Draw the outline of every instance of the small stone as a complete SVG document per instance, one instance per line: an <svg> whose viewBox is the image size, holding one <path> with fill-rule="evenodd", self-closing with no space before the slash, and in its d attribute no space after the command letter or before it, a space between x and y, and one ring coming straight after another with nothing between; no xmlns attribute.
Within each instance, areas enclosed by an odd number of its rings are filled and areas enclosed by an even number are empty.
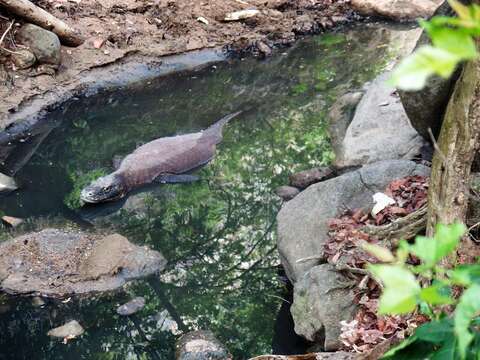
<svg viewBox="0 0 480 360"><path fill-rule="evenodd" d="M99 49L104 45L105 41L105 39L99 38L95 38L92 43L93 43L93 47L97 49Z"/></svg>
<svg viewBox="0 0 480 360"><path fill-rule="evenodd" d="M226 14L223 20L224 21L237 21L247 19L256 16L260 13L260 11L256 9L245 9L247 10L242 10L229 13Z"/></svg>
<svg viewBox="0 0 480 360"><path fill-rule="evenodd" d="M200 22L206 24L204 25L209 25L209 21L204 17L200 16L195 19Z"/></svg>
<svg viewBox="0 0 480 360"><path fill-rule="evenodd" d="M122 305L117 308L117 314L121 315L122 316L128 316L136 313L142 309L145 305L145 299L142 297L137 297Z"/></svg>
<svg viewBox="0 0 480 360"><path fill-rule="evenodd" d="M17 33L17 40L24 45L28 46L35 56L38 62L41 63L59 65L61 61L60 41L57 35L36 25L30 24L24 24Z"/></svg>
<svg viewBox="0 0 480 360"><path fill-rule="evenodd" d="M335 176L335 170L330 167L322 167L318 168L315 168L303 171L293 174L289 177L290 185L302 189L304 189L313 184L325 180L329 179Z"/></svg>
<svg viewBox="0 0 480 360"><path fill-rule="evenodd" d="M256 46L259 52L263 57L267 57L271 56L272 52L272 50L265 42L261 41L257 41Z"/></svg>
<svg viewBox="0 0 480 360"><path fill-rule="evenodd" d="M4 216L1 218L4 223L14 228L18 226L24 222L24 220L23 219L9 216Z"/></svg>
<svg viewBox="0 0 480 360"><path fill-rule="evenodd" d="M18 186L13 178L1 173L0 174L0 193L5 193L13 191L19 188L18 187Z"/></svg>
<svg viewBox="0 0 480 360"><path fill-rule="evenodd" d="M32 306L37 307L42 307L46 304L44 300L40 297L38 296L36 296L31 299Z"/></svg>
<svg viewBox="0 0 480 360"><path fill-rule="evenodd" d="M82 326L75 320L73 320L59 327L50 330L47 334L49 336L64 339L73 339L83 334L84 330Z"/></svg>
<svg viewBox="0 0 480 360"><path fill-rule="evenodd" d="M290 186L279 186L275 191L276 195L278 196L285 201L288 201L292 199L300 193L300 191L298 188Z"/></svg>
<svg viewBox="0 0 480 360"><path fill-rule="evenodd" d="M11 54L11 58L16 67L16 68L21 70L29 68L34 65L36 61L36 57L35 56L31 51L24 49L23 49Z"/></svg>

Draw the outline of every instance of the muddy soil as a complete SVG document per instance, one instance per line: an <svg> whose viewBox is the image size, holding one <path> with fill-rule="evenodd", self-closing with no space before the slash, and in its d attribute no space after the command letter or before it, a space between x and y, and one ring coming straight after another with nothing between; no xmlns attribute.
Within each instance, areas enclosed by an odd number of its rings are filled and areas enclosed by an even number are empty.
<svg viewBox="0 0 480 360"><path fill-rule="evenodd" d="M25 70L16 70L9 58L10 52L0 50L0 125L3 129L11 122L10 117L24 104L35 98L47 98L51 91L73 86L89 70L126 61L130 58L153 58L205 48L220 47L238 52L250 52L258 56L268 55L270 48L290 44L300 35L319 32L347 19L351 14L347 0L208 0L201 1L181 0L41 0L34 2L80 31L87 39L83 45L75 48L62 46L62 64L56 71L39 66ZM241 21L223 22L226 13L251 8L261 10L257 16ZM15 34L21 25L21 19L14 19L18 21L7 34L2 46L13 51L20 49L22 45L15 41ZM13 17L0 9L0 34L4 33Z"/></svg>

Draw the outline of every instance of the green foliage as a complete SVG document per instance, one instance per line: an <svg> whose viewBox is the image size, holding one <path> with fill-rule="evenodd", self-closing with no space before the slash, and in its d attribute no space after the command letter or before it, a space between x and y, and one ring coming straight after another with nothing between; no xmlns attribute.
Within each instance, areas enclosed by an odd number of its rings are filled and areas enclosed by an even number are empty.
<svg viewBox="0 0 480 360"><path fill-rule="evenodd" d="M380 301L379 312L383 314L404 314L418 309L431 317L432 321L419 327L411 337L385 354L384 358L391 359L475 359L480 351L480 335L477 324L480 320L480 264L462 265L449 270L441 265L441 261L453 254L466 230L464 225L457 223L451 225L437 225L434 238L418 236L413 244L402 242L395 257L390 257L388 250L369 245L363 247L364 249L388 264L373 265L369 267L374 277L383 283L384 288ZM422 261L419 265L411 265L405 262L409 253ZM462 295L457 299L452 297L452 287L465 287ZM452 305L456 308L451 316L442 311L444 305ZM420 285L430 281L431 285L424 287Z"/></svg>
<svg viewBox="0 0 480 360"><path fill-rule="evenodd" d="M391 79L392 85L404 90L419 90L424 87L429 77L433 75L438 75L444 78L448 78L455 70L458 64L463 61L475 59L478 55L475 43L474 37L480 35L480 7L477 5L472 5L468 7L460 3L456 0L448 0L452 8L456 11L458 18L448 17L436 17L429 21L421 21L420 24L426 30L432 41L432 45L426 45L421 47L413 54L400 63L394 72Z"/></svg>
<svg viewBox="0 0 480 360"><path fill-rule="evenodd" d="M83 205L80 199L80 193L82 189L93 181L97 179L102 176L104 176L108 173L106 169L101 168L89 171L85 173L73 172L69 173L69 177L73 184L73 188L71 192L66 195L64 199L64 203L68 208L73 209L78 209Z"/></svg>

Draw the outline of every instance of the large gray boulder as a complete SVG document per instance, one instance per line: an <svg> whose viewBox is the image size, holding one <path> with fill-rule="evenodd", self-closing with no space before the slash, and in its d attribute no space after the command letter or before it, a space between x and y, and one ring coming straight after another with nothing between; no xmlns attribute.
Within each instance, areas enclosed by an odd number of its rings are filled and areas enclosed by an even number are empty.
<svg viewBox="0 0 480 360"><path fill-rule="evenodd" d="M28 46L35 56L38 62L47 64L58 65L61 63L61 47L59 38L56 34L33 24L24 24L17 33L17 40L24 45Z"/></svg>
<svg viewBox="0 0 480 360"><path fill-rule="evenodd" d="M394 89L386 85L391 73L384 73L376 78L370 86L357 107L354 117L347 130L345 136L337 148L335 164L339 167L346 167L366 164L388 159L411 159L420 152L420 148L426 143L411 125L399 98Z"/></svg>
<svg viewBox="0 0 480 360"><path fill-rule="evenodd" d="M432 16L438 7L442 4L443 0L351 0L351 5L354 10L363 15L370 16L378 16L388 18L394 20L415 20L418 18L428 18Z"/></svg>
<svg viewBox="0 0 480 360"><path fill-rule="evenodd" d="M337 271L329 264L323 264L312 268L295 284L294 291L294 301L291 308L291 311L295 325L295 332L308 340L316 343L322 346L324 351L334 351L340 348L341 344L339 337L341 333L341 321L351 321L355 315L357 308L354 302L354 294L351 287L347 286L348 279Z"/></svg>
<svg viewBox="0 0 480 360"><path fill-rule="evenodd" d="M69 295L108 291L119 288L129 281L156 273L164 269L166 261L162 255L156 251L130 243L126 238L118 234L106 236L95 235L71 230L46 229L39 232L24 235L0 244L0 290L13 294L33 296L37 295L49 297L64 297Z"/></svg>
<svg viewBox="0 0 480 360"><path fill-rule="evenodd" d="M227 349L216 338L212 332L208 331L195 331L188 333L180 338L176 346L176 360L231 360L232 358Z"/></svg>
<svg viewBox="0 0 480 360"><path fill-rule="evenodd" d="M439 134L444 114L455 83L459 76L461 69L459 68L450 78L446 79L436 76L431 77L424 88L418 91L398 91L404 108L409 118L412 125L422 137L428 141L431 141L428 129L430 129L436 138ZM445 0L443 5L436 11L435 15L453 15L453 11ZM424 30L416 45L416 49L422 46L430 44L429 37Z"/></svg>
<svg viewBox="0 0 480 360"><path fill-rule="evenodd" d="M290 280L294 283L302 278L303 274L313 267L325 262L324 253L324 245L328 237L328 220L337 216L342 209L349 208L361 208L373 206L372 196L375 192L384 191L386 187L392 180L412 175L425 175L429 174L429 168L411 161L401 160L392 160L379 162L365 166L357 170L323 182L312 185L288 202L284 204L277 217L277 223L278 235L277 244L282 264Z"/></svg>

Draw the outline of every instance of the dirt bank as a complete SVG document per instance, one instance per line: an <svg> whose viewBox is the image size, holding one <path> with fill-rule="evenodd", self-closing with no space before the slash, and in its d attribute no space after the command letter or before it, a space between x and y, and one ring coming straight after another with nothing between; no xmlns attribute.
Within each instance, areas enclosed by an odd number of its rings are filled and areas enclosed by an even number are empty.
<svg viewBox="0 0 480 360"><path fill-rule="evenodd" d="M83 45L73 48L62 46L62 63L56 71L39 66L24 70L16 70L10 59L10 52L0 51L0 125L3 129L14 120L15 114L22 106L35 100L49 98L55 92L74 87L83 77L93 69L114 65L132 58L136 61L143 58L148 59L205 48L220 47L241 52L249 52L263 57L271 47L289 44L301 35L321 31L345 20L350 13L346 0L235 0L207 0L203 1L177 0L102 0L65 0L51 1L42 0L35 3L82 32L87 39ZM255 7L261 12L254 17L242 21L224 22L226 13ZM15 35L21 24L17 22L6 36L2 46L14 51L22 48L15 40ZM2 35L14 17L0 9L0 30Z"/></svg>

